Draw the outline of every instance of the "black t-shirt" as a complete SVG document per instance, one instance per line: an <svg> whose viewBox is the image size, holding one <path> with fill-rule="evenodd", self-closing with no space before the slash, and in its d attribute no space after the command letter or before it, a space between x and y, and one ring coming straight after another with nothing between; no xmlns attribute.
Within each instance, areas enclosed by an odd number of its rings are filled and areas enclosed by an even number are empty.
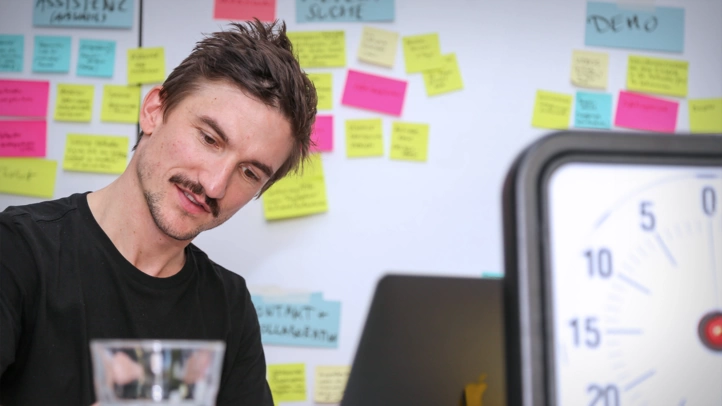
<svg viewBox="0 0 722 406"><path fill-rule="evenodd" d="M266 368L257 315L243 278L214 263L199 249L191 244L185 250L186 262L181 271L169 278L156 278L143 273L124 258L94 219L87 202L87 194L76 194L66 198L19 207L10 207L0 214L0 403L4 406L62 405L85 406L95 403L89 341L96 338L191 339L222 340L227 344L217 405L273 405L266 377Z"/></svg>

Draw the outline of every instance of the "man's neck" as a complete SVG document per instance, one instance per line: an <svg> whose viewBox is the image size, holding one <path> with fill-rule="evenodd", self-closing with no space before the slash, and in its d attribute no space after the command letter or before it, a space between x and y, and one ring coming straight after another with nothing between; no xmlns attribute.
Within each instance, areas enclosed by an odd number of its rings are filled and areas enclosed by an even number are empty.
<svg viewBox="0 0 722 406"><path fill-rule="evenodd" d="M148 207L139 185L134 184L126 172L108 186L88 195L88 204L95 219L121 254L132 264L144 273L156 277L168 277L174 275L180 271L185 262L184 250L189 242L176 240L163 233L156 225L152 218Z"/></svg>

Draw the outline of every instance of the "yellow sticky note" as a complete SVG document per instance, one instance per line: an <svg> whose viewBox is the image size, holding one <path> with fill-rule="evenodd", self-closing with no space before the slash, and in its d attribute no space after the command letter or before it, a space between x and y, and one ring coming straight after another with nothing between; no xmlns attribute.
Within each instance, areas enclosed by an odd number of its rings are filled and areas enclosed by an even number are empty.
<svg viewBox="0 0 722 406"><path fill-rule="evenodd" d="M685 61L646 57L632 55L628 56L627 87L628 90L681 97L686 97L688 89L688 67L689 63Z"/></svg>
<svg viewBox="0 0 722 406"><path fill-rule="evenodd" d="M140 102L140 86L128 86L104 85L103 90L103 96L101 114L101 121L108 122L129 123L133 124L138 122Z"/></svg>
<svg viewBox="0 0 722 406"><path fill-rule="evenodd" d="M358 53L358 59L364 62L391 68L394 66L398 45L399 34L396 32L365 26L363 29L361 41Z"/></svg>
<svg viewBox="0 0 722 406"><path fill-rule="evenodd" d="M127 165L129 137L119 136L87 135L76 134L68 134L66 139L65 150L63 161L63 169L73 171L115 174L121 174Z"/></svg>
<svg viewBox="0 0 722 406"><path fill-rule="evenodd" d="M317 92L318 101L317 106L317 110L330 110L333 108L332 79L332 73L307 73L309 79L313 82Z"/></svg>
<svg viewBox="0 0 722 406"><path fill-rule="evenodd" d="M287 34L293 45L293 50L297 57L300 65L305 68L322 67L346 67L345 31L308 31L306 32L288 32Z"/></svg>
<svg viewBox="0 0 722 406"><path fill-rule="evenodd" d="M127 50L128 65L127 72L127 80L128 84L160 83L164 81L166 76L165 71L165 59L163 47L155 47L153 48L136 48Z"/></svg>
<svg viewBox="0 0 722 406"><path fill-rule="evenodd" d="M556 129L564 129L568 128L573 100L573 96L559 93L537 90L532 122L533 127Z"/></svg>
<svg viewBox="0 0 722 406"><path fill-rule="evenodd" d="M398 160L419 161L424 162L427 160L429 125L427 124L399 122L394 122L392 126L390 159Z"/></svg>
<svg viewBox="0 0 722 406"><path fill-rule="evenodd" d="M53 196L56 179L57 162L53 160L49 160L36 158L0 158L0 193L47 198L52 198Z"/></svg>
<svg viewBox="0 0 722 406"><path fill-rule="evenodd" d="M290 218L325 212L328 210L325 182L320 154L313 154L305 164L301 174L290 174L278 181L263 194L263 203L265 218L271 220Z"/></svg>
<svg viewBox="0 0 722 406"><path fill-rule="evenodd" d="M317 366L315 374L314 391L314 403L340 403L342 399L350 371L350 366Z"/></svg>
<svg viewBox="0 0 722 406"><path fill-rule="evenodd" d="M722 98L715 98L713 99L690 99L688 102L690 129L691 133L722 133Z"/></svg>
<svg viewBox="0 0 722 406"><path fill-rule="evenodd" d="M54 119L58 121L85 122L90 122L92 117L92 113L94 94L94 85L57 84L57 90L56 103L54 115Z"/></svg>
<svg viewBox="0 0 722 406"><path fill-rule="evenodd" d="M571 82L576 86L587 88L606 89L608 81L608 76L609 56L605 53L582 51L575 50L572 55L571 78Z"/></svg>
<svg viewBox="0 0 722 406"><path fill-rule="evenodd" d="M306 391L306 381L305 364L300 363L294 364L272 364L267 366L268 381L275 403L286 402L305 401L307 396Z"/></svg>
<svg viewBox="0 0 722 406"><path fill-rule="evenodd" d="M439 58L441 55L439 37L437 33L432 33L423 35L407 36L402 38L405 63L406 69L406 73L413 73L420 72L426 69L437 67L441 60Z"/></svg>
<svg viewBox="0 0 722 406"><path fill-rule="evenodd" d="M431 96L463 89L463 84L455 52L441 57L441 61L439 67L428 69L423 71L423 77L427 94L429 96Z"/></svg>
<svg viewBox="0 0 722 406"><path fill-rule="evenodd" d="M382 121L379 117L379 119L362 119L346 120L345 126L346 132L346 147L347 157L370 157L383 155L383 144Z"/></svg>

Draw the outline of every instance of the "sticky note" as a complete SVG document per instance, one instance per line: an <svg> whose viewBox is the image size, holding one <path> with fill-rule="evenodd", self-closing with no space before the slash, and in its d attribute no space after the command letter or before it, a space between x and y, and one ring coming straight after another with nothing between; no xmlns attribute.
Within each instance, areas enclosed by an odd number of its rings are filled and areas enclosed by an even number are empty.
<svg viewBox="0 0 722 406"><path fill-rule="evenodd" d="M47 116L49 83L48 81L0 80L0 116L16 116L43 117Z"/></svg>
<svg viewBox="0 0 722 406"><path fill-rule="evenodd" d="M316 89L318 99L317 108L319 110L331 110L333 107L332 80L332 73L307 73L309 79L313 82Z"/></svg>
<svg viewBox="0 0 722 406"><path fill-rule="evenodd" d="M260 21L269 22L274 21L276 17L276 0L214 0L214 12L213 19L238 20L251 20L257 17Z"/></svg>
<svg viewBox="0 0 722 406"><path fill-rule="evenodd" d="M88 135L76 134L68 134L66 140L63 162L63 169L71 171L90 172L98 173L119 174L123 172L126 166L128 157L128 146L129 142L128 137L122 136Z"/></svg>
<svg viewBox="0 0 722 406"><path fill-rule="evenodd" d="M631 93L624 91L620 91L617 105L617 109L615 119L615 126L659 132L672 133L676 130L676 126L678 107L678 103L654 97Z"/></svg>
<svg viewBox="0 0 722 406"><path fill-rule="evenodd" d="M38 27L74 27L97 28L131 28L134 20L134 7L135 1L127 0L106 0L102 1L78 0L55 1L45 0L34 1L33 16L33 26Z"/></svg>
<svg viewBox="0 0 722 406"><path fill-rule="evenodd" d="M315 371L314 390L314 402L323 404L330 403L340 403L342 399L351 369L351 366L317 366Z"/></svg>
<svg viewBox="0 0 722 406"><path fill-rule="evenodd" d="M362 36L358 52L358 59L363 62L391 68L394 66L398 45L399 34L396 32L365 26L362 32Z"/></svg>
<svg viewBox="0 0 722 406"><path fill-rule="evenodd" d="M311 148L311 152L328 152L333 150L333 116L321 116L317 115L311 134L311 139L314 145Z"/></svg>
<svg viewBox="0 0 722 406"><path fill-rule="evenodd" d="M398 122L394 122L392 126L391 143L390 158L395 160L418 161L423 162L427 161L429 128L429 124Z"/></svg>
<svg viewBox="0 0 722 406"><path fill-rule="evenodd" d="M252 295L252 300L256 309L261 329L261 337L264 345L279 345L330 348L338 348L340 323L341 302L324 300L322 293L316 292L309 295L308 301L285 300L283 296L266 296Z"/></svg>
<svg viewBox="0 0 722 406"><path fill-rule="evenodd" d="M612 95L604 93L577 92L575 100L575 115L574 126L578 128L611 129L612 116Z"/></svg>
<svg viewBox="0 0 722 406"><path fill-rule="evenodd" d="M287 34L293 45L293 49L297 56L299 63L303 68L326 67L346 67L346 56L345 35L345 31L307 31L305 32L288 32Z"/></svg>
<svg viewBox="0 0 722 406"><path fill-rule="evenodd" d="M47 126L45 120L25 120L21 121L0 121L0 156L7 157L44 157L46 154Z"/></svg>
<svg viewBox="0 0 722 406"><path fill-rule="evenodd" d="M561 129L565 129L569 127L569 119L570 119L573 97L570 95L539 90L536 92L536 97L532 121L532 126L540 128Z"/></svg>
<svg viewBox="0 0 722 406"><path fill-rule="evenodd" d="M267 378L272 394L274 402L277 404L281 402L297 402L306 400L306 383L305 364L300 363L294 364L269 364L267 367Z"/></svg>
<svg viewBox="0 0 722 406"><path fill-rule="evenodd" d="M349 69L342 99L342 104L346 105L393 115L400 116L403 107L407 85L406 81L388 78Z"/></svg>
<svg viewBox="0 0 722 406"><path fill-rule="evenodd" d="M57 165L57 161L35 158L0 158L0 193L46 198L53 198L56 177Z"/></svg>
<svg viewBox="0 0 722 406"><path fill-rule="evenodd" d="M128 84L160 83L164 81L166 76L165 71L165 63L164 48L160 47L144 48L127 49L127 55L128 61L127 80Z"/></svg>
<svg viewBox="0 0 722 406"><path fill-rule="evenodd" d="M722 98L715 98L713 99L690 99L688 103L690 130L693 133L722 133Z"/></svg>
<svg viewBox="0 0 722 406"><path fill-rule="evenodd" d="M575 50L572 55L571 82L576 86L587 88L600 89L606 89L608 81L608 72L609 58L607 53L581 51Z"/></svg>
<svg viewBox="0 0 722 406"><path fill-rule="evenodd" d="M438 58L441 57L440 44L438 33L430 33L421 35L407 36L403 37L402 40L405 64L406 69L406 73L415 73L420 72L426 69L437 67L441 60Z"/></svg>
<svg viewBox="0 0 722 406"><path fill-rule="evenodd" d="M24 64L24 35L10 35L0 34L0 72L22 72Z"/></svg>
<svg viewBox="0 0 722 406"><path fill-rule="evenodd" d="M463 84L455 52L440 57L441 61L436 67L428 69L422 71L426 92L428 96L432 96L459 90L463 90Z"/></svg>
<svg viewBox="0 0 722 406"><path fill-rule="evenodd" d="M140 103L140 86L131 86L103 85L103 97L101 111L101 121L108 122L129 123L133 124L138 122Z"/></svg>
<svg viewBox="0 0 722 406"><path fill-rule="evenodd" d="M629 55L628 59L627 82L627 89L640 92L681 97L686 97L688 84L688 62L684 61Z"/></svg>
<svg viewBox="0 0 722 406"><path fill-rule="evenodd" d="M379 119L364 119L346 120L345 126L346 132L346 149L347 157L374 157L383 155L383 144L382 121L379 117Z"/></svg>
<svg viewBox="0 0 722 406"><path fill-rule="evenodd" d="M276 220L297 217L326 212L328 208L322 162L319 154L313 154L304 165L302 173L298 174L290 174L273 184L262 196L265 219L270 220Z"/></svg>
<svg viewBox="0 0 722 406"><path fill-rule="evenodd" d="M113 76L115 63L116 41L80 39L77 68L77 76L104 77L109 78Z"/></svg>
<svg viewBox="0 0 722 406"><path fill-rule="evenodd" d="M32 71L38 73L65 73L69 72L71 43L71 37L67 36L34 36L34 49Z"/></svg>
<svg viewBox="0 0 722 406"><path fill-rule="evenodd" d="M661 7L624 7L614 2L588 2L586 13L585 45L590 46L623 48L682 53L684 48L685 12L683 8Z"/></svg>
<svg viewBox="0 0 722 406"><path fill-rule="evenodd" d="M94 85L57 84L57 91L54 119L58 121L87 122L91 122L94 94Z"/></svg>
<svg viewBox="0 0 722 406"><path fill-rule="evenodd" d="M347 0L339 1L317 0L296 0L296 22L301 23L324 22L353 22L376 21L394 21L394 0L376 0L372 1L364 0Z"/></svg>

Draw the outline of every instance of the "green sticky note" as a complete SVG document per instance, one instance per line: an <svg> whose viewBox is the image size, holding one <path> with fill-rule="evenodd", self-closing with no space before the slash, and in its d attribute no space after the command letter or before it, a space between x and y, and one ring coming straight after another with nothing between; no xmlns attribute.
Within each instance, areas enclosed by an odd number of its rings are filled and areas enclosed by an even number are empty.
<svg viewBox="0 0 722 406"><path fill-rule="evenodd" d="M304 31L302 32L288 32L287 35L293 45L294 52L297 56L300 65L305 68L322 67L346 67L345 31Z"/></svg>
<svg viewBox="0 0 722 406"><path fill-rule="evenodd" d="M0 193L46 198L52 198L54 193L54 188L56 181L57 162L53 160L49 160L36 158L0 158Z"/></svg>
<svg viewBox="0 0 722 406"><path fill-rule="evenodd" d="M127 50L127 80L128 84L133 84L160 83L164 81L166 76L165 71L165 63L164 48L160 47L152 48L136 48Z"/></svg>
<svg viewBox="0 0 722 406"><path fill-rule="evenodd" d="M118 174L122 173L127 165L129 140L128 137L122 136L89 135L73 134L68 134L66 140L64 157L63 162L63 169L71 171L75 171L99 173Z"/></svg>
<svg viewBox="0 0 722 406"><path fill-rule="evenodd" d="M346 132L346 147L347 157L374 157L383 155L383 144L382 121L379 117L378 119L362 119L346 120L345 126Z"/></svg>
<svg viewBox="0 0 722 406"><path fill-rule="evenodd" d="M569 125L573 99L573 96L559 93L537 90L532 121L532 125L539 128L560 129L567 129Z"/></svg>
<svg viewBox="0 0 722 406"><path fill-rule="evenodd" d="M688 67L689 63L685 61L655 58L630 55L628 58L627 81L627 90L680 97L686 97L688 90Z"/></svg>
<svg viewBox="0 0 722 406"><path fill-rule="evenodd" d="M103 96L101 114L101 121L108 122L127 123L134 124L138 122L140 103L140 86L134 86L104 85L103 90Z"/></svg>
<svg viewBox="0 0 722 406"><path fill-rule="evenodd" d="M267 369L268 383L270 387L273 397L275 403L284 402L292 402L305 401L307 397L306 384L305 364L301 363L296 363L292 364L268 364Z"/></svg>
<svg viewBox="0 0 722 406"><path fill-rule="evenodd" d="M423 70L437 67L440 62L441 55L439 37L437 33L417 35L403 37L402 40L405 64L406 69L406 73L414 73L423 71Z"/></svg>
<svg viewBox="0 0 722 406"><path fill-rule="evenodd" d="M416 161L423 162L427 160L428 147L429 125L417 123L394 122L392 126L390 158L396 160Z"/></svg>
<svg viewBox="0 0 722 406"><path fill-rule="evenodd" d="M427 69L422 72L426 90L428 96L432 96L459 90L463 90L463 84L455 53L451 53L440 57L439 67Z"/></svg>
<svg viewBox="0 0 722 406"><path fill-rule="evenodd" d="M92 117L93 102L94 96L94 85L57 84L57 90L56 103L54 115L54 119L58 121L81 122L90 122Z"/></svg>
<svg viewBox="0 0 722 406"><path fill-rule="evenodd" d="M302 172L298 174L290 174L278 181L263 194L263 204L265 219L274 220L291 218L326 212L328 208L325 183L321 158L319 154L313 154L304 165Z"/></svg>
<svg viewBox="0 0 722 406"><path fill-rule="evenodd" d="M688 101L689 112L690 132L695 133L722 133L722 98L714 98L710 99L697 99Z"/></svg>
<svg viewBox="0 0 722 406"><path fill-rule="evenodd" d="M309 79L313 82L317 92L318 101L317 106L317 110L330 110L333 108L332 79L332 73L307 73Z"/></svg>

